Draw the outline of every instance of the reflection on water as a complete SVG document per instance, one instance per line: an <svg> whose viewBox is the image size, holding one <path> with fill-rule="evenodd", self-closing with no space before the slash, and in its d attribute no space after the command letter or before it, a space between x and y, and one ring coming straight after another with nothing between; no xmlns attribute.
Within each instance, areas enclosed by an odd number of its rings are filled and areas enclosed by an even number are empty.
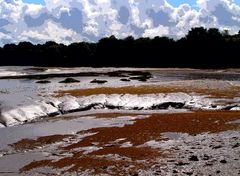
<svg viewBox="0 0 240 176"><path fill-rule="evenodd" d="M193 71L189 71L187 72L183 70L184 71L162 72L155 72L154 75L154 79L152 79L153 82L164 81L175 81L194 80L206 80L204 79L213 80L232 81L240 81L240 73L227 73L209 72L197 71L199 72Z"/></svg>

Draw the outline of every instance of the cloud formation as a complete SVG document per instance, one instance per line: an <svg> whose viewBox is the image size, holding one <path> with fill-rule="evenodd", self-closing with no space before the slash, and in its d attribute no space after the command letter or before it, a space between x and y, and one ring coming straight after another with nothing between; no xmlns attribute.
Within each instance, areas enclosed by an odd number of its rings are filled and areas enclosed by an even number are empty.
<svg viewBox="0 0 240 176"><path fill-rule="evenodd" d="M45 5L24 3L22 0L0 0L0 45L12 42L16 43L25 40L35 43L42 43L51 40L68 44L68 43L80 41L96 41L103 37L114 35L119 38L123 38L129 35L136 37L170 36L177 38L184 36L190 28L199 26L208 27L217 27L221 29L227 29L232 33L236 33L240 28L240 6L233 2L235 0L197 0L197 7L193 7L188 4L182 4L176 8L165 0L112 0L45 0Z"/></svg>

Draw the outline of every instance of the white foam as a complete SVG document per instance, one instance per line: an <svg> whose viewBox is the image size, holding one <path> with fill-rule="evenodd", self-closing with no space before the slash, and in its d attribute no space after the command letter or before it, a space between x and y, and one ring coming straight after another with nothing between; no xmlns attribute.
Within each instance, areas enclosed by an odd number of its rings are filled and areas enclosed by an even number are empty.
<svg viewBox="0 0 240 176"><path fill-rule="evenodd" d="M146 94L142 95L120 94L114 94L108 95L102 94L98 95L84 96L80 97L66 96L59 98L51 98L45 101L35 102L30 105L22 105L14 107L9 110L2 110L2 115L0 119L1 123L7 126L10 126L34 119L40 117L44 117L57 112L68 113L75 111L80 111L94 109L110 109L133 110L160 110L166 109L170 111L178 108L185 109L199 109L210 110L224 108L220 106L216 106L214 103L214 99L210 99L203 96L199 96L191 95L184 93L175 93L163 94ZM176 103L179 103L181 107L177 107Z"/></svg>
<svg viewBox="0 0 240 176"><path fill-rule="evenodd" d="M80 106L75 97L65 97L62 101L58 106L59 108L62 112L66 112L74 110L80 108Z"/></svg>
<svg viewBox="0 0 240 176"><path fill-rule="evenodd" d="M68 96L61 99L62 102L60 106L64 112L65 111L71 110L79 108L84 108L90 105L97 104L101 104L103 108L104 107L112 106L113 107L118 107L122 109L126 109L127 110L136 108L141 109L148 109L156 105L159 105L163 103L173 102L174 103L181 103L186 104L187 107L193 107L198 108L211 109L210 105L214 101L201 96L191 96L187 94L183 93L172 93L168 94L150 94L140 95L120 94L116 94L106 95L104 94L87 96L79 97L79 98ZM190 103L193 102L192 104Z"/></svg>
<svg viewBox="0 0 240 176"><path fill-rule="evenodd" d="M239 111L240 109L239 105L238 107L234 107L230 109L234 111Z"/></svg>
<svg viewBox="0 0 240 176"><path fill-rule="evenodd" d="M38 103L30 105L27 105L14 108L16 109L5 110L7 111L2 110L0 121L7 126L11 126L28 121L35 119L35 118L47 116L56 113L58 113L59 110L55 107L49 104L42 102L38 102Z"/></svg>

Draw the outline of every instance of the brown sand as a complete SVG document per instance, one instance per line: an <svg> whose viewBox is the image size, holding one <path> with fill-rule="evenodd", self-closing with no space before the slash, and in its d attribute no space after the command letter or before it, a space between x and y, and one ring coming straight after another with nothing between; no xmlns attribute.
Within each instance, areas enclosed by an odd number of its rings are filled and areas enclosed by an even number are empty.
<svg viewBox="0 0 240 176"><path fill-rule="evenodd" d="M36 139L23 139L17 142L10 145L12 147L16 150L21 150L34 149L34 148L43 146L48 144L52 144L61 141L66 138L73 137L73 135L50 135L52 136L48 136L40 137Z"/></svg>
<svg viewBox="0 0 240 176"><path fill-rule="evenodd" d="M65 95L80 96L85 96L101 94L135 94L139 95L143 94L164 93L174 93L179 92L190 93L194 93L202 95L208 95L212 97L216 97L231 98L238 96L239 96L240 88L239 86L229 86L228 88L224 89L208 88L204 87L182 86L183 85L175 86L157 86L151 85L147 86L137 86L117 87L102 87L87 89L64 90L63 90L55 92L55 96L57 97L61 97Z"/></svg>
<svg viewBox="0 0 240 176"><path fill-rule="evenodd" d="M84 171L91 168L95 174L104 173L119 175L123 170L127 172L122 174L136 173L137 169L145 169L149 168L161 158L173 154L171 151L162 151L147 147L140 147L138 146L152 140L160 141L161 140L167 140L161 138L161 134L165 132L176 132L187 133L191 135L201 134L201 133L206 132L215 133L228 130L239 130L239 124L227 123L229 122L240 119L240 112L235 111L207 111L205 112L184 113L172 114L156 114L152 115L148 118L135 120L137 121L133 124L120 127L98 128L85 131L83 132L97 132L95 135L89 136L74 144L58 148L64 152L73 152L73 156L60 159L59 161L43 160L45 161L34 161L27 166L23 167L21 171L28 171L35 168L47 166L55 168L62 168L67 166L71 166L68 171ZM93 143L98 143L97 147L101 147L103 148L88 154L83 154L83 152L79 152L72 150L93 145ZM116 154L120 156L129 158L131 160L115 160L107 157L108 154ZM132 147L120 148L121 144L128 141L134 145ZM112 142L121 138L127 138L124 140L117 143ZM127 171L125 166L132 165L131 169ZM140 160L145 160L144 165ZM112 169L107 169L110 165Z"/></svg>
<svg viewBox="0 0 240 176"><path fill-rule="evenodd" d="M109 141L113 141L120 138L125 138L129 141L135 145L139 145L150 140L156 139L160 139L161 133L168 132L178 132L187 133L191 135L199 134L205 132L212 132L212 133L229 130L230 129L235 129L239 126L235 124L228 124L227 122L239 119L240 117L240 112L218 111L208 111L204 112L185 113L171 114L154 114L148 118L137 120L134 124L123 127L99 128L93 129L84 132L97 133L97 134L86 138L78 143L65 147L66 150L84 146L91 146L93 142L98 142L105 145Z"/></svg>

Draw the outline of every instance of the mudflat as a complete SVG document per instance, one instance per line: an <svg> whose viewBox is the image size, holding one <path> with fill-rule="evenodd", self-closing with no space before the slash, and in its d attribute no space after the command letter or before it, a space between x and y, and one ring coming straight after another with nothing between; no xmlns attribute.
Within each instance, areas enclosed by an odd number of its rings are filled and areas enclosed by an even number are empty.
<svg viewBox="0 0 240 176"><path fill-rule="evenodd" d="M218 70L174 69L104 68L59 68L1 67L0 74L0 175L129 175L227 175L236 175L240 174L239 168L240 164L239 156L240 126L240 73L238 69Z"/></svg>

